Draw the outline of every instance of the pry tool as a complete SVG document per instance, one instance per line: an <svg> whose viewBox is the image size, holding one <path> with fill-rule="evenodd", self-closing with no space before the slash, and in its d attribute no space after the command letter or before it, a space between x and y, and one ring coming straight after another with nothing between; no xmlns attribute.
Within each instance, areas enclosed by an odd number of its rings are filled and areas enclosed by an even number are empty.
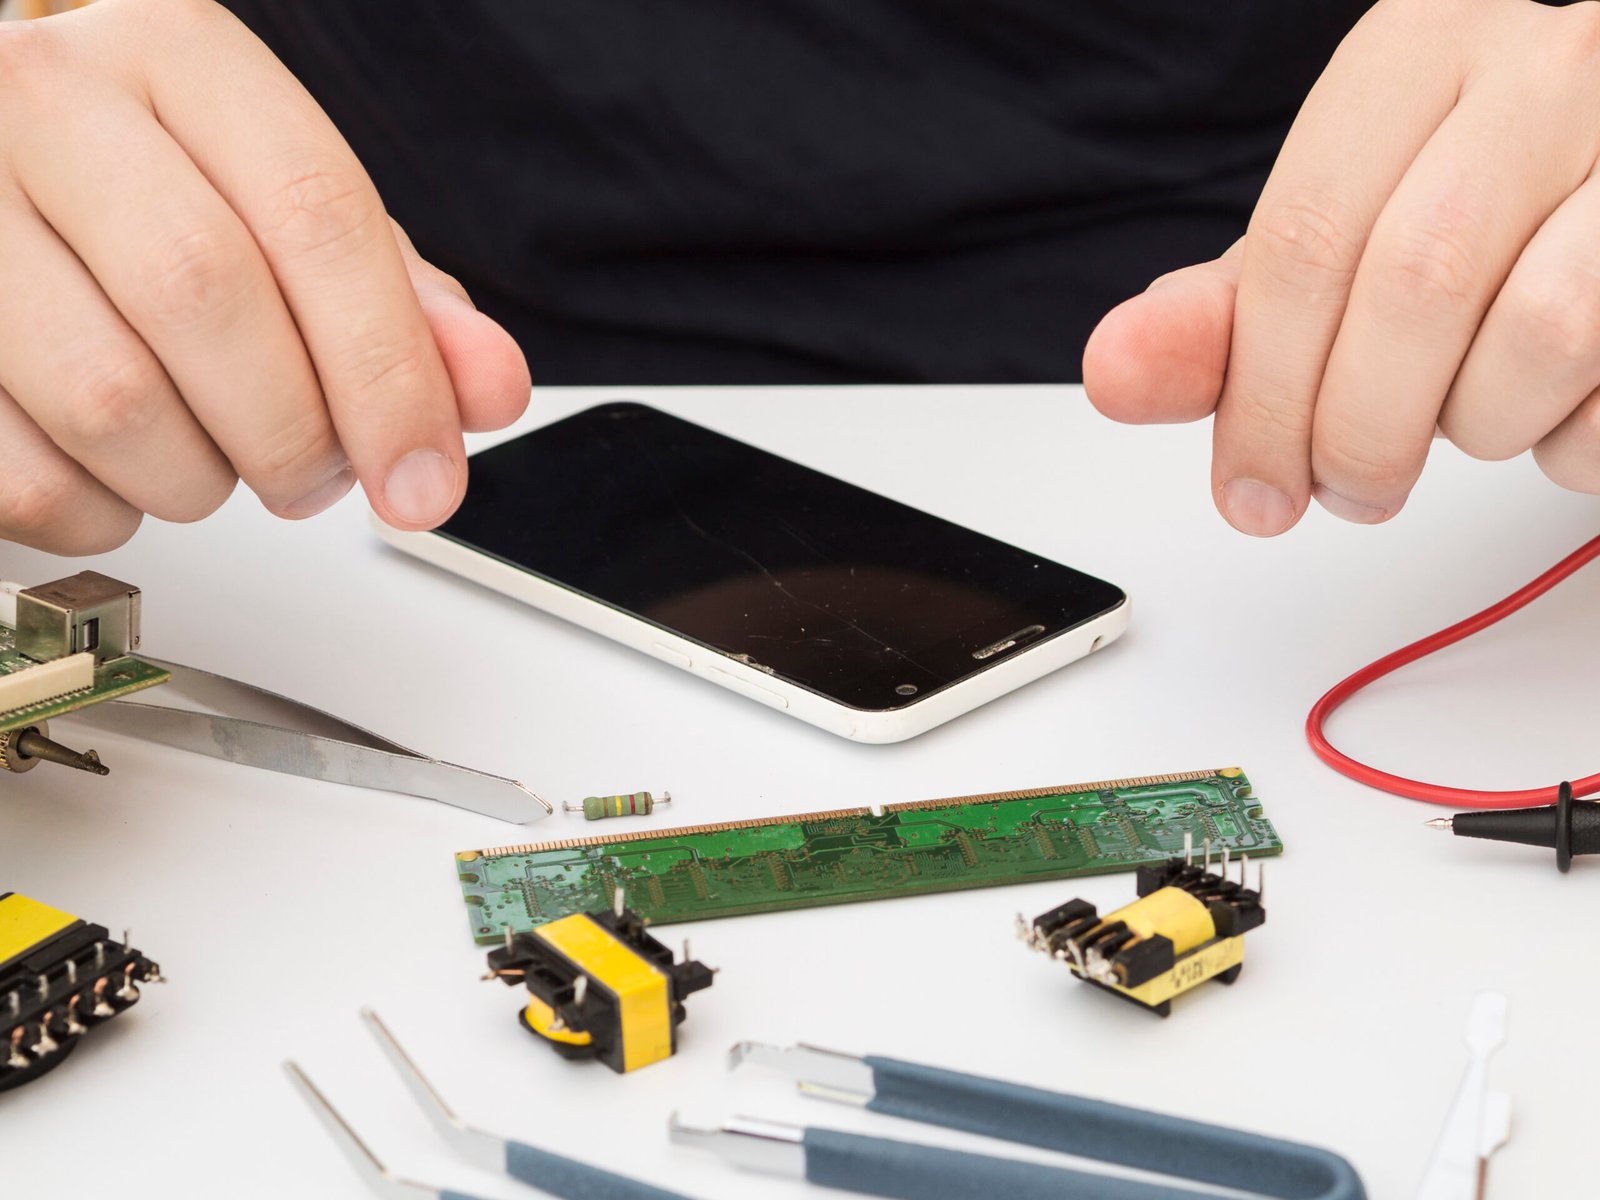
<svg viewBox="0 0 1600 1200"><path fill-rule="evenodd" d="M1209 1194L1176 1185L1183 1182L1232 1188L1282 1200L1365 1200L1365 1189L1351 1164L1330 1151L1217 1126L882 1057L861 1058L804 1045L786 1048L747 1042L733 1047L731 1066L752 1062L776 1068L795 1078L804 1093L912 1120L1168 1176L1174 1183L1152 1183L834 1131L743 1119L713 1128L687 1126L674 1117L670 1132L675 1143L702 1146L742 1167L879 1196L939 1200L994 1194L1017 1200L1185 1200Z"/></svg>
<svg viewBox="0 0 1600 1200"><path fill-rule="evenodd" d="M1418 1200L1484 1200L1489 1159L1510 1138L1511 1102L1508 1093L1488 1090L1488 1060L1505 1041L1509 999L1501 993L1482 993L1475 998L1464 1037L1471 1056L1420 1191Z"/></svg>
<svg viewBox="0 0 1600 1200"><path fill-rule="evenodd" d="M434 1128L461 1156L482 1169L503 1173L560 1200L688 1200L685 1196L467 1125L451 1110L375 1012L363 1008L361 1016ZM479 1200L469 1194L402 1177L386 1167L296 1063L289 1061L284 1069L373 1192L390 1200L420 1200L425 1196L441 1200Z"/></svg>

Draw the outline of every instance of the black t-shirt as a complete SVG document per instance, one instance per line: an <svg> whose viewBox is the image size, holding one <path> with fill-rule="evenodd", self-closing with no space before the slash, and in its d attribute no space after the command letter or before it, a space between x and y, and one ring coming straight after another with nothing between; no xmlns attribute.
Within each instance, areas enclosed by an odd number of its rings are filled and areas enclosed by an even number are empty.
<svg viewBox="0 0 1600 1200"><path fill-rule="evenodd" d="M1103 312L1162 272L1216 255L1239 235L1293 115L1335 47L1371 0L1221 0L707 0L679 5L650 0L388 0L386 4L228 0L331 113L422 252L454 275L521 341L538 384L1078 380L1085 338Z"/></svg>

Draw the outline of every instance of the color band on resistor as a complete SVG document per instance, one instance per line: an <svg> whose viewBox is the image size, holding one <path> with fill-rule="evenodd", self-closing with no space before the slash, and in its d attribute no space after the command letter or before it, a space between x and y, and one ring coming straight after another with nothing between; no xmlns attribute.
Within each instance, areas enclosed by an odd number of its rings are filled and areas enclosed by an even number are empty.
<svg viewBox="0 0 1600 1200"><path fill-rule="evenodd" d="M582 812L587 821L635 815L649 815L657 804L671 803L670 792L663 791L658 798L646 791L637 793L586 797L581 803L565 802L562 808L569 812Z"/></svg>

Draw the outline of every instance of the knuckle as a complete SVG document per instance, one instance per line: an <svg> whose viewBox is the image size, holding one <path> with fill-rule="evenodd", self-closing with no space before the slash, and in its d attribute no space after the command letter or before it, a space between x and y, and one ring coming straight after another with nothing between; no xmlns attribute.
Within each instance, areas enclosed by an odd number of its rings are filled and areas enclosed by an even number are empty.
<svg viewBox="0 0 1600 1200"><path fill-rule="evenodd" d="M270 484L280 481L293 483L322 468L339 453L339 445L319 398L317 407L291 419L252 449L252 460L244 472L253 484Z"/></svg>
<svg viewBox="0 0 1600 1200"><path fill-rule="evenodd" d="M203 0L140 0L137 11L147 19L158 20L177 20L198 15L201 11L210 6Z"/></svg>
<svg viewBox="0 0 1600 1200"><path fill-rule="evenodd" d="M1440 416L1439 429L1446 439L1469 458L1487 462L1504 461L1517 456L1526 446L1517 447L1508 443L1505 435L1487 427L1480 416L1481 410L1476 410L1465 418L1453 412L1451 405Z"/></svg>
<svg viewBox="0 0 1600 1200"><path fill-rule="evenodd" d="M1591 399L1582 404L1577 411L1569 417L1567 427L1571 434L1573 444L1587 452L1592 457L1600 461L1600 400Z"/></svg>
<svg viewBox="0 0 1600 1200"><path fill-rule="evenodd" d="M1325 417L1314 434L1312 454L1314 476L1354 499L1374 498L1383 500L1409 490L1420 467L1398 452L1394 443L1376 432L1356 429L1343 422L1331 423Z"/></svg>
<svg viewBox="0 0 1600 1200"><path fill-rule="evenodd" d="M156 505L151 506L151 514L161 519L176 523L188 524L203 520L217 511L232 495L237 478L227 471L206 471L187 476L180 492Z"/></svg>
<svg viewBox="0 0 1600 1200"><path fill-rule="evenodd" d="M0 91L14 97L25 94L49 85L48 77L59 68L58 40L47 23L35 21L17 21L0 24Z"/></svg>
<svg viewBox="0 0 1600 1200"><path fill-rule="evenodd" d="M1293 445L1304 446L1311 431L1311 412L1306 406L1276 402L1264 398L1271 393L1241 386L1236 383L1229 387L1219 407L1233 429L1249 429L1252 440L1274 446Z"/></svg>
<svg viewBox="0 0 1600 1200"><path fill-rule="evenodd" d="M1595 364L1600 358L1600 282L1591 279L1588 285L1569 273L1539 282L1509 285L1505 295L1514 325L1514 337L1537 361L1562 366Z"/></svg>
<svg viewBox="0 0 1600 1200"><path fill-rule="evenodd" d="M127 542L139 528L143 514L134 508L115 502L98 504L91 488L87 488L73 471L44 469L10 481L0 501L0 537L56 554L86 555L108 552Z"/></svg>
<svg viewBox="0 0 1600 1200"><path fill-rule="evenodd" d="M1376 279L1377 294L1387 308L1409 316L1465 315L1477 306L1480 271L1470 235L1459 220L1443 217L1425 220L1400 234L1377 256Z"/></svg>
<svg viewBox="0 0 1600 1200"><path fill-rule="evenodd" d="M1262 263L1275 277L1294 286L1347 285L1360 255L1361 245L1345 202L1323 189L1307 189L1276 199L1258 214L1250 229L1253 239L1263 252Z"/></svg>
<svg viewBox="0 0 1600 1200"><path fill-rule="evenodd" d="M163 0L173 15L184 20L196 20L215 19L223 15L226 10L213 0Z"/></svg>
<svg viewBox="0 0 1600 1200"><path fill-rule="evenodd" d="M237 310L239 299L248 286L249 274L244 249L238 240L213 226L200 226L176 236L155 254L155 267L148 273L146 304L151 318L173 327L191 326Z"/></svg>
<svg viewBox="0 0 1600 1200"><path fill-rule="evenodd" d="M1378 0L1361 19L1365 24L1380 23L1386 30L1404 32L1437 30L1440 17L1441 0Z"/></svg>
<svg viewBox="0 0 1600 1200"><path fill-rule="evenodd" d="M114 550L128 542L140 528L144 514L132 507L123 505L114 517L107 518L89 527L74 526L65 541L57 540L56 547L58 552L82 555L100 554Z"/></svg>
<svg viewBox="0 0 1600 1200"><path fill-rule="evenodd" d="M469 305L473 304L467 288L454 276L430 264L425 263L430 278L434 286L454 296Z"/></svg>
<svg viewBox="0 0 1600 1200"><path fill-rule="evenodd" d="M1542 11L1538 15L1548 19L1550 48L1558 61L1590 73L1600 59L1600 3L1582 2Z"/></svg>
<svg viewBox="0 0 1600 1200"><path fill-rule="evenodd" d="M399 343L388 335L369 335L354 339L344 352L337 377L347 392L367 398L365 403L370 405L387 404L387 400L379 401L374 394L381 392L387 397L414 397L425 393L433 379L431 344L425 346L415 339Z"/></svg>
<svg viewBox="0 0 1600 1200"><path fill-rule="evenodd" d="M1374 7L1376 11L1389 16L1397 16L1428 18L1437 18L1441 12L1453 4L1458 4L1460 0L1382 0Z"/></svg>
<svg viewBox="0 0 1600 1200"><path fill-rule="evenodd" d="M1570 491L1600 494L1600 406L1589 402L1560 430L1535 446L1532 452L1535 462L1543 474L1558 486Z"/></svg>
<svg viewBox="0 0 1600 1200"><path fill-rule="evenodd" d="M158 395L167 387L164 373L148 356L134 354L87 360L66 388L67 401L62 417L63 432L73 445L92 449L114 445L144 430L155 417Z"/></svg>
<svg viewBox="0 0 1600 1200"><path fill-rule="evenodd" d="M26 474L19 480L10 482L4 492L4 524L8 533L17 539L31 544L57 533L71 519L79 499L79 490L74 479L68 473L46 470Z"/></svg>
<svg viewBox="0 0 1600 1200"><path fill-rule="evenodd" d="M367 245L386 218L372 190L358 172L335 162L303 163L268 201L265 231L276 244L292 255L336 259Z"/></svg>
<svg viewBox="0 0 1600 1200"><path fill-rule="evenodd" d="M170 36L171 29L191 30L199 23L215 20L223 10L212 0L139 0L136 4L120 6L123 11L136 19L142 19L151 32Z"/></svg>

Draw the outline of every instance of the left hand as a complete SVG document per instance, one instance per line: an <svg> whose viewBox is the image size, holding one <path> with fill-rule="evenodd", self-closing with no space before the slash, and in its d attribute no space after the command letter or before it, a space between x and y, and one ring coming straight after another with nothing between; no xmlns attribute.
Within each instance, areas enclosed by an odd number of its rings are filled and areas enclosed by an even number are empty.
<svg viewBox="0 0 1600 1200"><path fill-rule="evenodd" d="M1103 318L1084 355L1084 381L1092 402L1111 417L1134 422L1186 421L1215 412L1212 488L1221 513L1241 532L1270 537L1294 525L1313 497L1338 517L1366 524L1387 520L1406 502L1437 430L1474 458L1505 460L1531 448L1543 472L1564 488L1600 493L1600 35L1600 2L1553 9L1524 0L1379 0L1341 45L1297 117L1241 240L1220 259L1166 275Z"/></svg>

